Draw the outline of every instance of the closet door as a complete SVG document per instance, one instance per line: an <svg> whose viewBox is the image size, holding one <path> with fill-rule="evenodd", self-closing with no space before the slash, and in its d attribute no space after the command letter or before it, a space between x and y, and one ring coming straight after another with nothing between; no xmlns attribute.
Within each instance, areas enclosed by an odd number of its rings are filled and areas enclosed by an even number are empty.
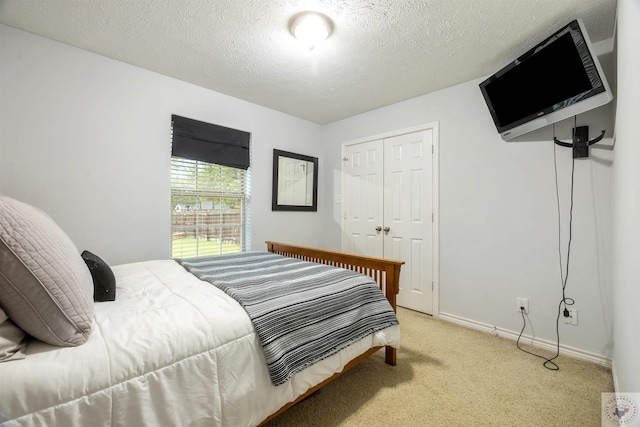
<svg viewBox="0 0 640 427"><path fill-rule="evenodd" d="M383 246L383 144L382 139L344 147L344 183L343 206L344 223L342 247L344 251L367 256L384 258Z"/></svg>
<svg viewBox="0 0 640 427"><path fill-rule="evenodd" d="M433 129L421 131L384 139L384 246L383 250L385 258L405 261L400 273L400 291L397 298L397 305L429 314L433 314L433 259L432 216L433 210L432 197L432 149Z"/></svg>
<svg viewBox="0 0 640 427"><path fill-rule="evenodd" d="M433 315L437 308L434 286L437 264L437 246L434 242L435 233L434 212L434 183L435 175L434 148L437 136L437 127L431 126L422 130L417 130L382 137L374 140L344 145L343 184L343 228L342 251L404 261L400 276L400 291L397 298L397 305Z"/></svg>

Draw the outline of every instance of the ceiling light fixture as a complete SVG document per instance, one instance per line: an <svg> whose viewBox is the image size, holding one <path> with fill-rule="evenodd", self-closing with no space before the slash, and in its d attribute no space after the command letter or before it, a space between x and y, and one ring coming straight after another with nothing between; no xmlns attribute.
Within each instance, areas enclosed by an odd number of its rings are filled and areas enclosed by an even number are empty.
<svg viewBox="0 0 640 427"><path fill-rule="evenodd" d="M326 15L316 12L303 12L294 16L290 22L290 29L291 33L311 50L312 50L329 37L332 31L332 22Z"/></svg>

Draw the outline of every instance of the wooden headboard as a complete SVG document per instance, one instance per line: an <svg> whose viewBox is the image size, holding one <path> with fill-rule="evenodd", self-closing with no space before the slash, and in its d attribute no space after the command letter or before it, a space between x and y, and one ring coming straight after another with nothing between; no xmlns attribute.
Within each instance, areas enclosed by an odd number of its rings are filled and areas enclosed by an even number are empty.
<svg viewBox="0 0 640 427"><path fill-rule="evenodd" d="M268 251L289 257L349 269L370 276L379 284L380 288L384 293L395 311L396 309L396 296L399 291L399 279L401 267L405 262L371 257L294 245L287 244L269 241L266 241Z"/></svg>

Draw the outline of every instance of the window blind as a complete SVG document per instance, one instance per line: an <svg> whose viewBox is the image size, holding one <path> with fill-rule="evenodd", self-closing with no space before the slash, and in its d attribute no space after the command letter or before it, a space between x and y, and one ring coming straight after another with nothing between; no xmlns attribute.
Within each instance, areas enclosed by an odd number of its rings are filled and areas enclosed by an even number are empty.
<svg viewBox="0 0 640 427"><path fill-rule="evenodd" d="M248 196L250 191L247 178L248 171L232 167L172 156L171 161L171 209L172 257L179 258L227 253L243 251L247 247L249 234L247 228L250 223Z"/></svg>
<svg viewBox="0 0 640 427"><path fill-rule="evenodd" d="M172 155L174 156L247 170L250 165L250 133L187 118L172 114Z"/></svg>

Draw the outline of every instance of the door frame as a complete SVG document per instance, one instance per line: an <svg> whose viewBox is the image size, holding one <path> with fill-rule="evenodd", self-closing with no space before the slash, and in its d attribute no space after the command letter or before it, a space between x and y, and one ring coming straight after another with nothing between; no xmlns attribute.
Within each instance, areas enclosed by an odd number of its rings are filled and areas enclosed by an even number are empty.
<svg viewBox="0 0 640 427"><path fill-rule="evenodd" d="M345 188L344 170L345 166L345 148L349 146L381 139L385 139L411 133L433 129L432 162L432 195L433 217L432 225L433 281L433 311L432 316L439 319L439 122L436 121L425 124L412 127L356 139L343 142L341 148L341 194L344 194ZM345 226L345 204L341 204L341 229L344 230ZM343 237L341 240L341 249L344 250L345 246L344 233L342 233Z"/></svg>

